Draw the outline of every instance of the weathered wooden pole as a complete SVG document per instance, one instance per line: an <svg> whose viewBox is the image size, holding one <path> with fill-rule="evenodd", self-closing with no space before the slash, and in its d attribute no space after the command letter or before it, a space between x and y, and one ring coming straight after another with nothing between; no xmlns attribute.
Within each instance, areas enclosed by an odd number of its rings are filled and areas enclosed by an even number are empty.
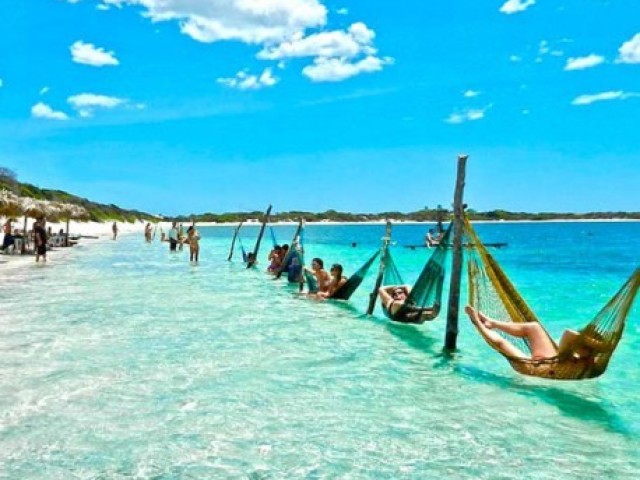
<svg viewBox="0 0 640 480"><path fill-rule="evenodd" d="M448 310L445 343L445 350L450 351L455 351L458 332L458 322L462 266L462 245L464 208L463 201L467 155L458 155L457 176L454 197L454 203L453 208L454 212L452 265L449 295Z"/></svg>

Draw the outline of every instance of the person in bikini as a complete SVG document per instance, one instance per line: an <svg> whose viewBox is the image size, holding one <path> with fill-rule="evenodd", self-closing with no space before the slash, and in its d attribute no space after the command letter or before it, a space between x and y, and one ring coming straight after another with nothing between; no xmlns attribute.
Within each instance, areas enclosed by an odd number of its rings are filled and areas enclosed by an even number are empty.
<svg viewBox="0 0 640 480"><path fill-rule="evenodd" d="M199 244L200 236L194 225L191 225L187 230L187 238L186 243L190 244L189 245L190 253L190 262L199 262Z"/></svg>
<svg viewBox="0 0 640 480"><path fill-rule="evenodd" d="M543 328L538 322L519 323L499 321L491 318L467 304L465 311L474 325L493 345L497 350L510 357L535 360L547 359L555 357L561 352L571 349L577 357L589 355L588 347L582 344L577 345L579 333L573 330L565 330L561 338L560 345L556 347ZM499 335L495 330L501 331L515 337L524 338L528 341L531 352L530 356L523 352L506 339Z"/></svg>
<svg viewBox="0 0 640 480"><path fill-rule="evenodd" d="M327 292L318 292L318 297L323 298L331 298L343 285L347 283L347 278L343 274L343 269L342 265L338 264L333 264L330 269L331 279Z"/></svg>
<svg viewBox="0 0 640 480"><path fill-rule="evenodd" d="M315 257L317 258L313 258L311 265L312 266L311 271L305 267L306 270L310 272L315 276L317 284L318 291L313 293L317 293L320 297L320 295L327 296L331 282L331 278L329 274L324 268L324 264L322 259Z"/></svg>
<svg viewBox="0 0 640 480"><path fill-rule="evenodd" d="M410 292L410 286L406 285L389 285L391 286L380 287L379 292L378 290L380 300L390 314L394 315L401 309L408 297Z"/></svg>
<svg viewBox="0 0 640 480"><path fill-rule="evenodd" d="M378 290L380 300L389 313L393 316L397 314L405 305L409 297L411 290L410 285L392 285L383 287ZM429 307L420 307L414 304L410 303L405 310L405 318L415 321L420 318L433 319L439 310L439 306Z"/></svg>

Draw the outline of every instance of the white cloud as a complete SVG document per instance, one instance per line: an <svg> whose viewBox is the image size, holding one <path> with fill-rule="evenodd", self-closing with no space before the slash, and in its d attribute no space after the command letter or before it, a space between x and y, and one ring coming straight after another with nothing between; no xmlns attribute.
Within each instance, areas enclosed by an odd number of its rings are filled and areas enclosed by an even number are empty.
<svg viewBox="0 0 640 480"><path fill-rule="evenodd" d="M394 63L392 58L380 58L373 56L368 56L363 59L352 63L347 58L331 58L317 57L314 61L314 65L309 65L303 68L303 74L315 82L336 81L340 81L352 77L361 73L369 73L381 70L385 65Z"/></svg>
<svg viewBox="0 0 640 480"><path fill-rule="evenodd" d="M67 120L68 116L64 112L60 111L55 111L48 105L40 102L32 106L31 111L32 116L36 118L41 118L57 120Z"/></svg>
<svg viewBox="0 0 640 480"><path fill-rule="evenodd" d="M513 62L519 62L523 59L520 56L516 55L511 55L509 58L510 61Z"/></svg>
<svg viewBox="0 0 640 480"><path fill-rule="evenodd" d="M91 117L97 108L102 108L111 109L128 102L128 100L116 97L112 97L103 95L88 93L84 93L73 96L70 96L67 100L78 112L80 116L84 118Z"/></svg>
<svg viewBox="0 0 640 480"><path fill-rule="evenodd" d="M227 78L221 78L217 79L217 82L232 88L236 88L242 90L256 90L265 87L270 87L274 85L278 82L277 78L273 77L272 72L270 68L266 68L260 75L251 75L243 71L237 73L235 77Z"/></svg>
<svg viewBox="0 0 640 480"><path fill-rule="evenodd" d="M362 53L374 54L375 50L370 45L376 34L361 22L352 24L347 31L331 31L314 34L304 37L300 35L293 39L282 43L274 47L266 48L258 53L258 58L272 60L295 57L339 57L352 58Z"/></svg>
<svg viewBox="0 0 640 480"><path fill-rule="evenodd" d="M535 4L535 0L508 0L500 7L499 11L506 14L511 14L519 12L524 11L529 7Z"/></svg>
<svg viewBox="0 0 640 480"><path fill-rule="evenodd" d="M472 90L468 90L463 93L464 97L468 98L472 98L477 96L481 93L480 92Z"/></svg>
<svg viewBox="0 0 640 480"><path fill-rule="evenodd" d="M76 41L70 48L72 56L72 60L77 63L100 67L106 65L118 65L119 61L115 57L113 52L108 52L101 48L96 47L90 43L85 43L81 41Z"/></svg>
<svg viewBox="0 0 640 480"><path fill-rule="evenodd" d="M444 122L454 124L459 124L468 121L473 121L482 119L485 115L486 108L484 109L469 109L465 111L461 112L452 113Z"/></svg>
<svg viewBox="0 0 640 480"><path fill-rule="evenodd" d="M604 62L604 57L599 55L591 54L584 57L572 57L568 58L564 70L568 71L573 70L581 70L594 67Z"/></svg>
<svg viewBox="0 0 640 480"><path fill-rule="evenodd" d="M618 63L624 63L633 64L640 63L640 33L637 33L632 39L625 42L622 45L619 49L619 56L617 60Z"/></svg>
<svg viewBox="0 0 640 480"><path fill-rule="evenodd" d="M139 6L146 10L145 14L154 22L169 21L179 21L181 32L200 42L212 42L224 40L237 40L247 43L277 43L309 28L323 27L326 23L327 9L317 0L103 0L105 4L118 6L127 5Z"/></svg>
<svg viewBox="0 0 640 480"><path fill-rule="evenodd" d="M336 10L336 13L340 15L348 15L349 12L347 8L343 7Z"/></svg>
<svg viewBox="0 0 640 480"><path fill-rule="evenodd" d="M40 88L39 94L42 95L46 94L46 93L51 89L47 86Z"/></svg>
<svg viewBox="0 0 640 480"><path fill-rule="evenodd" d="M573 105L588 105L595 102L601 101L618 100L622 100L633 97L639 97L640 93L627 92L619 91L609 91L596 94L586 95L581 95L575 98L571 103Z"/></svg>
<svg viewBox="0 0 640 480"><path fill-rule="evenodd" d="M2 88L4 84L3 81L2 77L1 79L0 77L0 88Z"/></svg>
<svg viewBox="0 0 640 480"><path fill-rule="evenodd" d="M108 5L104 4L98 4L96 7L96 9L103 11L106 11L110 9L110 7Z"/></svg>
<svg viewBox="0 0 640 480"><path fill-rule="evenodd" d="M354 72L367 71L364 67L372 68L372 64L376 62L380 66L390 63L387 59L376 58L377 51L372 43L376 33L361 22L356 22L345 31L326 29L328 11L321 0L101 0L107 6L137 6L143 10L143 14L153 22L170 21L178 22L182 33L200 42L210 42L233 40L260 46L258 58L264 60L285 60L291 58L314 57L314 64L306 67L307 76L320 78L322 74L315 75L321 69L326 68L327 60L331 59L330 64L348 66ZM345 7L337 10L341 14L349 12ZM343 75L343 79L353 75Z"/></svg>

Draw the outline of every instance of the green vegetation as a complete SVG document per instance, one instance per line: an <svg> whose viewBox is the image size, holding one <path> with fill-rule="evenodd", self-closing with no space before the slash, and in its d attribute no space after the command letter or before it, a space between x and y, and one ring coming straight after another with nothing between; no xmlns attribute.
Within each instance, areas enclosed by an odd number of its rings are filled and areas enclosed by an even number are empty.
<svg viewBox="0 0 640 480"><path fill-rule="evenodd" d="M15 173L5 167L0 167L0 189L5 189L23 197L29 197L41 200L46 200L74 204L84 207L88 212L90 217L89 220L99 222L111 221L132 222L141 219L151 221L157 221L157 217L144 212L123 209L113 204L107 205L94 202L71 194L60 190L55 190L43 189L27 183L21 183L17 181Z"/></svg>
<svg viewBox="0 0 640 480"><path fill-rule="evenodd" d="M58 190L41 189L33 185L17 181L15 173L5 167L0 167L0 189L7 189L19 195L38 199L56 201L80 205L87 209L91 221L115 221L132 222L139 219L155 222L159 217L143 212L123 209L115 205L105 205ZM279 212L271 215L271 221L296 221L302 217L307 221L314 222L326 221L343 222L382 221L388 218L400 221L427 222L436 222L440 218L446 223L452 216L452 211L438 205L435 209L426 207L420 210L406 213L395 211L376 213L352 213L329 210L319 213L297 211ZM640 220L640 212L594 212L581 214L571 213L556 213L546 212L540 213L510 212L503 210L496 210L480 212L468 208L467 213L471 220L527 220L536 221L569 219L570 220L586 219L593 220L626 219ZM264 211L258 210L250 212L190 214L173 218L168 217L163 220L173 220L186 223L193 220L200 222L235 223L252 219L261 219Z"/></svg>

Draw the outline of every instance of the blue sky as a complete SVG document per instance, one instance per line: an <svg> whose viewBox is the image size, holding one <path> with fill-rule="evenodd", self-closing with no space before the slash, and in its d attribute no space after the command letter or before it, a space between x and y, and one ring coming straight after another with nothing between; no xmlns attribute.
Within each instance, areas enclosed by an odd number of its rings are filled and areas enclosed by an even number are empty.
<svg viewBox="0 0 640 480"><path fill-rule="evenodd" d="M478 211L499 208L515 211L640 211L640 2L624 0L451 0L447 2L358 0L5 0L0 3L0 165L16 171L19 179L42 187L62 189L93 200L165 215L262 209L271 202L275 210L410 211L452 202L458 153L469 153L465 201Z"/></svg>

